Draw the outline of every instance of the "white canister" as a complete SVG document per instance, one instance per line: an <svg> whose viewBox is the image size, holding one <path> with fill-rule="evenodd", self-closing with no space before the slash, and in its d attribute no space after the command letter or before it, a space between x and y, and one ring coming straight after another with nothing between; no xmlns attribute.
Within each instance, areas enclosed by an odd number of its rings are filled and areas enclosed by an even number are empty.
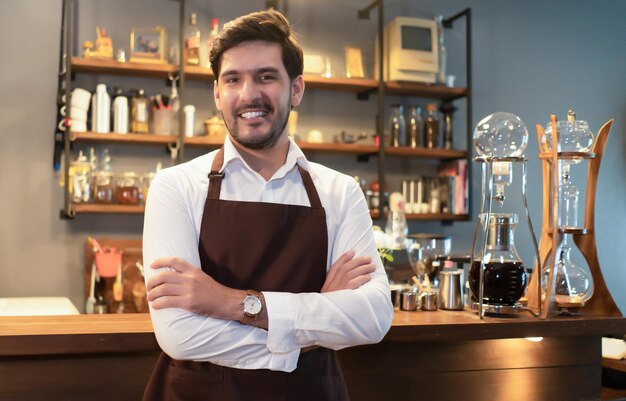
<svg viewBox="0 0 626 401"><path fill-rule="evenodd" d="M129 110L128 101L127 97L123 96L118 96L114 99L113 106L113 132L117 133L124 134L128 133L129 125Z"/></svg>
<svg viewBox="0 0 626 401"><path fill-rule="evenodd" d="M185 119L185 136L188 137L193 137L194 135L194 121L195 107L192 105L186 105L183 110L184 111Z"/></svg>
<svg viewBox="0 0 626 401"><path fill-rule="evenodd" d="M105 84L98 84L95 92L92 96L92 131L99 133L110 133L110 110L111 106L110 101L110 97L107 92Z"/></svg>

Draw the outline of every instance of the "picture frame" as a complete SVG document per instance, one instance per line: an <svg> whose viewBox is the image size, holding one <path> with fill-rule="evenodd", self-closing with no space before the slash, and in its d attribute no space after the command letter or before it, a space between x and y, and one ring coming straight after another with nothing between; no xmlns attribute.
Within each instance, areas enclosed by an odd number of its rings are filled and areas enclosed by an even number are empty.
<svg viewBox="0 0 626 401"><path fill-rule="evenodd" d="M156 26L158 27L146 28L134 28L131 30L130 41L130 62L157 63L162 64L166 64L166 31L164 27Z"/></svg>
<svg viewBox="0 0 626 401"><path fill-rule="evenodd" d="M322 75L325 70L325 58L320 54L314 54L304 53L303 61L304 65L303 72L306 74Z"/></svg>
<svg viewBox="0 0 626 401"><path fill-rule="evenodd" d="M362 48L351 46L345 46L346 72L346 78L365 78L362 52Z"/></svg>

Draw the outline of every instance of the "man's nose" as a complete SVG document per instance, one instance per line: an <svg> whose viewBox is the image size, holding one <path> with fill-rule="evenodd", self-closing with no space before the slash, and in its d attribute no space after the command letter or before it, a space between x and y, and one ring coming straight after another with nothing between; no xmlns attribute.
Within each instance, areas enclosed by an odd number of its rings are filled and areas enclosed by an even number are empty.
<svg viewBox="0 0 626 401"><path fill-rule="evenodd" d="M244 79L241 88L240 96L240 100L244 101L249 102L260 99L260 89L254 79L248 79Z"/></svg>

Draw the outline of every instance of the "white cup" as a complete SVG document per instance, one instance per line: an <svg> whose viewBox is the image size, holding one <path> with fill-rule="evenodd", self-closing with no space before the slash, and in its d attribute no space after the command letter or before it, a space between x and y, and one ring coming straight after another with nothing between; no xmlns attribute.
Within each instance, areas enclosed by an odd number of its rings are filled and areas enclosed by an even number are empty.
<svg viewBox="0 0 626 401"><path fill-rule="evenodd" d="M81 108L76 107L72 107L70 111L70 117L74 123L74 121L79 121L86 122L87 120L87 110L85 110Z"/></svg>
<svg viewBox="0 0 626 401"><path fill-rule="evenodd" d="M75 120L71 120L71 131L74 132L86 132L87 130L87 126L86 121Z"/></svg>
<svg viewBox="0 0 626 401"><path fill-rule="evenodd" d="M91 92L81 88L75 88L72 92L71 100L71 104L73 108L75 107L83 109L88 111L91 98Z"/></svg>

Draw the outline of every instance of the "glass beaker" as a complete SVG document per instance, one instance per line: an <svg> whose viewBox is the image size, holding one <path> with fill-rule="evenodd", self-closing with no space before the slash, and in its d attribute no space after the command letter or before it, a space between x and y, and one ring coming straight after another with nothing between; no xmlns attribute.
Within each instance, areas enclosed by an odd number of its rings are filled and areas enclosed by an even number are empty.
<svg viewBox="0 0 626 401"><path fill-rule="evenodd" d="M492 305L515 305L524 294L528 281L524 265L516 250L514 243L514 231L518 222L518 215L514 213L492 213L489 218L486 251L484 256L483 289L483 302ZM471 293L473 302L479 302L480 290L480 281L481 261L480 257L475 257L470 268L469 279ZM481 213L479 217L482 226L486 224L486 213Z"/></svg>

